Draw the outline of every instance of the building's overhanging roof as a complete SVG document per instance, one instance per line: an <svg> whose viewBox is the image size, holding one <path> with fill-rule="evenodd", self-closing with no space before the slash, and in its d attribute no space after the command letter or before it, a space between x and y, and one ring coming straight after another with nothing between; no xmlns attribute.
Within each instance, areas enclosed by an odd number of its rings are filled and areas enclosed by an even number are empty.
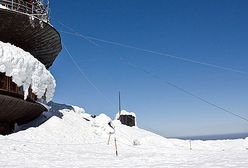
<svg viewBox="0 0 248 168"><path fill-rule="evenodd" d="M30 53L41 62L48 68L52 65L62 48L60 34L56 30L56 29L49 24L34 17L24 14L8 10L9 9L0 9L0 41L8 42L17 46Z"/></svg>

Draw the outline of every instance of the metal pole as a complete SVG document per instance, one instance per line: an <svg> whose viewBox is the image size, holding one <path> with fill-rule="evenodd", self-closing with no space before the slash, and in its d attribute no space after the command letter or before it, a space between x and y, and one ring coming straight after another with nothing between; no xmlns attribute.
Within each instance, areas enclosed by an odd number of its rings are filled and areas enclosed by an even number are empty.
<svg viewBox="0 0 248 168"><path fill-rule="evenodd" d="M47 24L49 22L50 14L50 1L48 0L47 3L47 10L46 8L47 12Z"/></svg>
<svg viewBox="0 0 248 168"><path fill-rule="evenodd" d="M14 4L13 0L12 1L12 5L11 9L13 10L13 6Z"/></svg>
<svg viewBox="0 0 248 168"><path fill-rule="evenodd" d="M31 3L32 7L32 14L34 14L34 3L33 2Z"/></svg>
<svg viewBox="0 0 248 168"><path fill-rule="evenodd" d="M119 117L120 119L121 111L121 94L119 90Z"/></svg>
<svg viewBox="0 0 248 168"><path fill-rule="evenodd" d="M111 135L109 132L109 136L107 144L108 146L110 142Z"/></svg>
<svg viewBox="0 0 248 168"><path fill-rule="evenodd" d="M115 139L115 144L116 156L118 156L117 143L116 137Z"/></svg>

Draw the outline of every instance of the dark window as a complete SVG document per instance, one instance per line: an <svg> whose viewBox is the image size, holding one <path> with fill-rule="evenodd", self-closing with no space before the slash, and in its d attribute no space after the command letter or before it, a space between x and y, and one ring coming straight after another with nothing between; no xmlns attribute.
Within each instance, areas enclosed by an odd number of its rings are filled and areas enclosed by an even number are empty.
<svg viewBox="0 0 248 168"><path fill-rule="evenodd" d="M121 115L120 118L121 123L128 126L135 126L135 117L131 115Z"/></svg>
<svg viewBox="0 0 248 168"><path fill-rule="evenodd" d="M28 96L31 100L32 98L32 91L31 87L29 87L28 92Z"/></svg>
<svg viewBox="0 0 248 168"><path fill-rule="evenodd" d="M8 81L6 76L2 73L0 73L0 89L3 90L7 90L8 86Z"/></svg>
<svg viewBox="0 0 248 168"><path fill-rule="evenodd" d="M10 77L9 79L9 91L12 92L13 92L17 93L17 89L18 89L17 85L13 82L12 83L12 79Z"/></svg>
<svg viewBox="0 0 248 168"><path fill-rule="evenodd" d="M12 83L12 78L5 76L5 74L4 73L0 73L0 90L4 90L8 92L12 92L12 94L14 93L20 95L18 96L22 96L24 95L24 91L22 86L20 87L18 87L13 81ZM28 98L32 100L37 100L37 96L33 93L32 92L31 86L29 89Z"/></svg>
<svg viewBox="0 0 248 168"><path fill-rule="evenodd" d="M32 94L32 90L30 86L29 91L28 97L32 100L37 100L37 96L33 93Z"/></svg>
<svg viewBox="0 0 248 168"><path fill-rule="evenodd" d="M33 93L32 94L32 100L37 100L37 96Z"/></svg>

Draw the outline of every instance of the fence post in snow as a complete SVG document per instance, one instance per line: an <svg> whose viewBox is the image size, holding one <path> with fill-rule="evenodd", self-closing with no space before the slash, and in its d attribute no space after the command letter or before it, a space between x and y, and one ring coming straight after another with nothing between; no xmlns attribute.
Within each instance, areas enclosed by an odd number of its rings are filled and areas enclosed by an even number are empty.
<svg viewBox="0 0 248 168"><path fill-rule="evenodd" d="M190 150L192 150L192 144L190 139L189 142Z"/></svg>
<svg viewBox="0 0 248 168"><path fill-rule="evenodd" d="M109 145L111 136L111 133L109 133L109 137L108 140L107 145Z"/></svg>
<svg viewBox="0 0 248 168"><path fill-rule="evenodd" d="M117 142L116 137L114 141L115 141L115 144L116 156L118 156L117 146Z"/></svg>

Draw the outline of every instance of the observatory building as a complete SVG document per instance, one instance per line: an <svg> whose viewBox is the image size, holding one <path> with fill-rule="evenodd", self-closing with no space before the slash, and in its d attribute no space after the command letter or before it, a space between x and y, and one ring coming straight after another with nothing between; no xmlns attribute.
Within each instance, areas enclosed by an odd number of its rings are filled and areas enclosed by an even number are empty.
<svg viewBox="0 0 248 168"><path fill-rule="evenodd" d="M46 71L51 66L61 50L61 39L59 34L54 27L50 24L49 17L49 3L41 0L0 0L0 42L4 44L10 44L23 50L31 56L44 67ZM24 124L36 118L43 112L48 110L43 106L45 94L42 98L38 91L37 86L36 93L30 84L29 88L25 87L20 84L22 81L18 83L14 81L12 76L6 72L0 70L0 133L4 135L12 132L15 124ZM1 52L3 52L0 47L0 68L1 70ZM10 50L13 54L11 48Z"/></svg>

